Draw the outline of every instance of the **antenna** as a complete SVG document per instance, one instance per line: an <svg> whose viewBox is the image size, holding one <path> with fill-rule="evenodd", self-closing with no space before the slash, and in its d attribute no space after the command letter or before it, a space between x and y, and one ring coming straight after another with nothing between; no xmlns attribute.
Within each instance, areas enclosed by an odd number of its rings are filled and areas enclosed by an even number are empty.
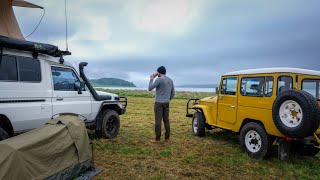
<svg viewBox="0 0 320 180"><path fill-rule="evenodd" d="M65 0L65 29L66 33L65 31L66 35L66 51L68 51L68 27L67 12L67 0Z"/></svg>

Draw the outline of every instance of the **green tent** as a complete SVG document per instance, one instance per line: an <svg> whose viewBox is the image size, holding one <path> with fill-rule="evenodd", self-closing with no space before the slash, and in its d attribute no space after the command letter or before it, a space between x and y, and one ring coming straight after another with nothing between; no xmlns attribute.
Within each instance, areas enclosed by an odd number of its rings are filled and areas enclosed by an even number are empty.
<svg viewBox="0 0 320 180"><path fill-rule="evenodd" d="M73 179L86 171L91 166L92 160L92 151L89 138L87 132L84 122L78 116L70 115L63 115L51 120L45 125L43 127L0 142L0 179Z"/></svg>

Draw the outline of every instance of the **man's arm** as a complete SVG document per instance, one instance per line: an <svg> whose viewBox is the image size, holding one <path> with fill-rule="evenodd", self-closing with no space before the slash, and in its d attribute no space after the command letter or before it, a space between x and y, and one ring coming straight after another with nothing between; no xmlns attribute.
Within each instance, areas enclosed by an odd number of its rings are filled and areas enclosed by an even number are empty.
<svg viewBox="0 0 320 180"><path fill-rule="evenodd" d="M152 77L149 82L149 85L148 90L151 91L155 88L160 84L160 79L159 78L155 80L155 81L154 83Z"/></svg>
<svg viewBox="0 0 320 180"><path fill-rule="evenodd" d="M173 97L175 96L175 90L173 82L172 84L171 95L170 100L174 98Z"/></svg>

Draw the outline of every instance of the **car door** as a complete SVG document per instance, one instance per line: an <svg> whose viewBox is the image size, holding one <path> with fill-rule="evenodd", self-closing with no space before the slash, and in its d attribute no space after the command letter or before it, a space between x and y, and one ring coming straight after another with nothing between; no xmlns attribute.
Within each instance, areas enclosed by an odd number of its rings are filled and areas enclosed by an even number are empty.
<svg viewBox="0 0 320 180"><path fill-rule="evenodd" d="M235 124L237 119L236 117L237 113L237 86L238 78L236 77L224 77L222 78L221 91L218 100L218 125L222 125L223 126L227 124Z"/></svg>
<svg viewBox="0 0 320 180"><path fill-rule="evenodd" d="M72 113L79 114L83 116L88 119L90 118L92 110L91 111L92 106L91 101L91 96L90 92L83 88L82 94L78 94L78 87L80 87L80 79L77 74L72 68L65 67L51 66L53 90L53 96L52 100L53 108L53 115L64 113Z"/></svg>

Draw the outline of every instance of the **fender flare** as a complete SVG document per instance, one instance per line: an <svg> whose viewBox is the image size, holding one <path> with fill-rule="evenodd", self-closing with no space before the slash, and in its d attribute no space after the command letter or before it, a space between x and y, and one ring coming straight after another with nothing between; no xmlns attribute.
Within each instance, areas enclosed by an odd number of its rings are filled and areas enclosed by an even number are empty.
<svg viewBox="0 0 320 180"><path fill-rule="evenodd" d="M207 117L210 117L210 110L208 106L202 105L194 105L192 108L192 109L199 110L202 112L207 122Z"/></svg>
<svg viewBox="0 0 320 180"><path fill-rule="evenodd" d="M116 111L120 116L121 112L121 108L120 104L113 102L104 102L106 103L102 103L98 112L97 117L96 117L94 122L96 130L100 130L102 126L102 116L101 118L103 111L104 111L108 109Z"/></svg>

